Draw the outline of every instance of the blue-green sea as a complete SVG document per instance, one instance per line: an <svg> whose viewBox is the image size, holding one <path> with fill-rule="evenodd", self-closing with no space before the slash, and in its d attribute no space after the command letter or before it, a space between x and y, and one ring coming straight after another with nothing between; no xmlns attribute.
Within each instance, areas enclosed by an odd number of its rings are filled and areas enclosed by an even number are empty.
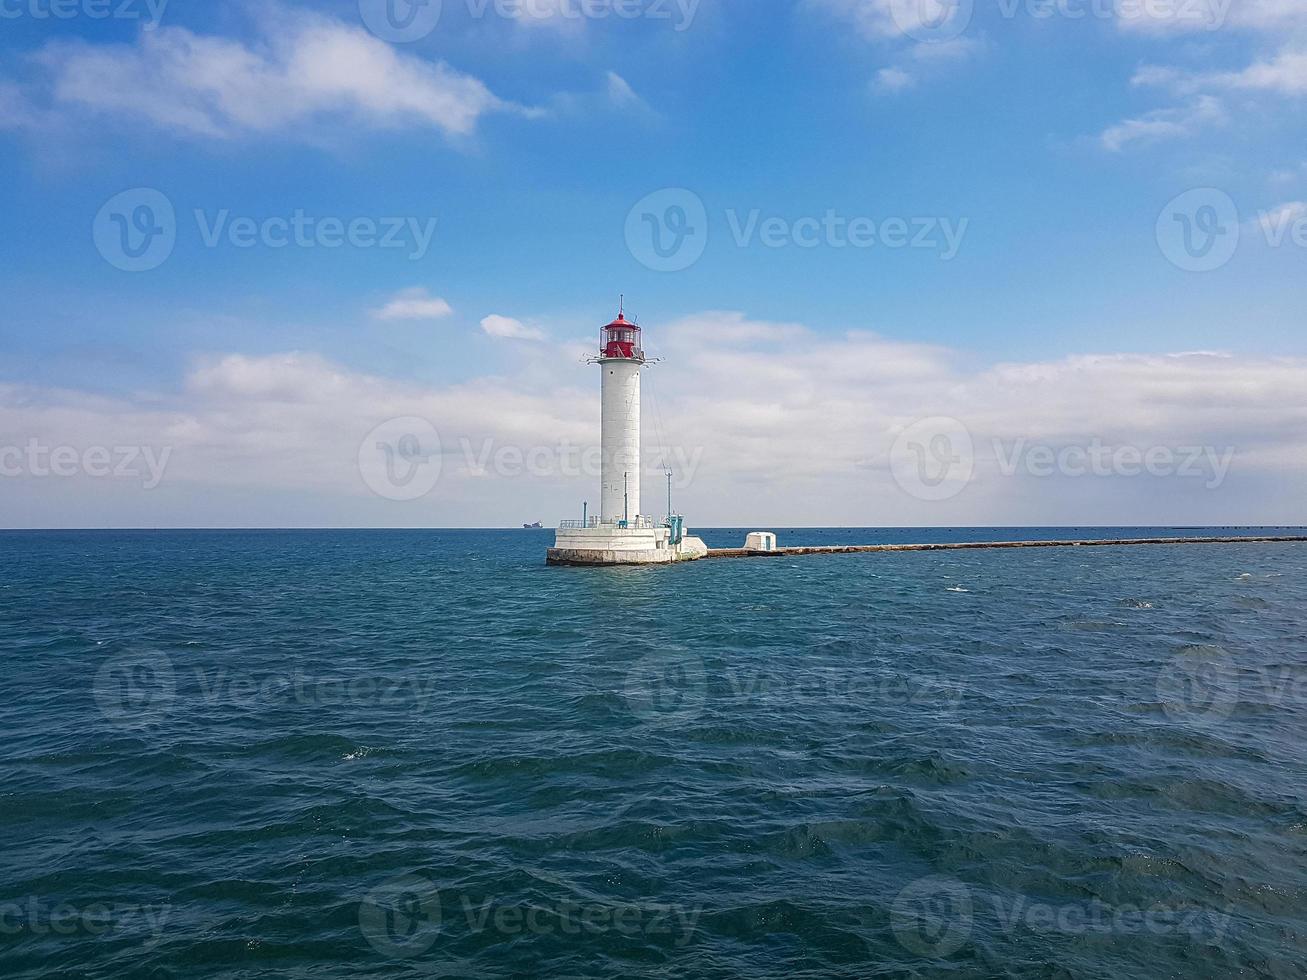
<svg viewBox="0 0 1307 980"><path fill-rule="evenodd" d="M552 531L87 531L0 533L0 836L0 978L781 977L1286 978L1307 976L1307 544L1241 544L832 555L629 569L558 569L543 564ZM781 544L1230 533L1228 529L781 530ZM702 531L710 546L739 546L745 529Z"/></svg>

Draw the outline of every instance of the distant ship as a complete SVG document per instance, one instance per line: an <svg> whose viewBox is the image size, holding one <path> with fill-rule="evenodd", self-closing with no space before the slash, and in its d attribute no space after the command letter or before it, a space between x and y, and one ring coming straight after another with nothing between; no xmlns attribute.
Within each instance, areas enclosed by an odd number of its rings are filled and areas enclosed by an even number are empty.
<svg viewBox="0 0 1307 980"><path fill-rule="evenodd" d="M540 529L544 526L539 522L531 524L524 524L523 527L525 529Z"/></svg>

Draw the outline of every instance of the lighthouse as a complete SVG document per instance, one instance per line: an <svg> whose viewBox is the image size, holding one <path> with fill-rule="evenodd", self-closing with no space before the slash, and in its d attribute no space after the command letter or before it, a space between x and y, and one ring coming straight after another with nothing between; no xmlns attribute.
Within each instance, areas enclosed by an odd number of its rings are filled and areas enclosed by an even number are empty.
<svg viewBox="0 0 1307 980"><path fill-rule="evenodd" d="M601 329L598 353L588 359L601 369L600 420L601 460L599 514L591 517L587 504L582 506L583 519L560 522L554 547L547 554L549 565L608 565L659 564L698 559L708 554L703 540L687 534L682 516L670 513L670 481L668 513L660 522L641 511L641 373L649 363L645 353L640 326L625 317L623 306L615 319Z"/></svg>
<svg viewBox="0 0 1307 980"><path fill-rule="evenodd" d="M601 392L601 524L638 523L640 507L641 372L646 363L638 325L625 319L623 310L619 310L617 318L602 329L600 355L596 360L602 371Z"/></svg>

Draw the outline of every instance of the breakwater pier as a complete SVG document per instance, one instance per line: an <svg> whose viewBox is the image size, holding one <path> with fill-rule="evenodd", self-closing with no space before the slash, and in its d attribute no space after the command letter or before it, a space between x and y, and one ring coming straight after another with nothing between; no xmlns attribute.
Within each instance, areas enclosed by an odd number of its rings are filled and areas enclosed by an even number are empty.
<svg viewBox="0 0 1307 980"><path fill-rule="evenodd" d="M1216 544L1261 543L1307 543L1307 535L1156 537L1140 538L961 542L777 547L769 549L749 548L709 548L705 557L709 559L728 558L770 558L830 554L939 551L991 549L1038 548L1105 547Z"/></svg>

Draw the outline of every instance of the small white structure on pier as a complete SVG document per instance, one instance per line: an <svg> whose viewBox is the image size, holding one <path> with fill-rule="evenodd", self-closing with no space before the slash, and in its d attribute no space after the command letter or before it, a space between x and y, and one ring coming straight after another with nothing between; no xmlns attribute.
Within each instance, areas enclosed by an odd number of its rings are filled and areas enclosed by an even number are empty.
<svg viewBox="0 0 1307 980"><path fill-rule="evenodd" d="M703 541L686 533L682 517L670 513L670 492L667 518L661 524L641 513L641 372L647 364L639 326L620 312L615 320L603 328L600 352L591 362L599 364L602 374L601 413L601 502L599 517L584 516L581 521L564 521L558 529L555 544L546 557L551 565L611 565L665 563L702 558L708 553Z"/></svg>
<svg viewBox="0 0 1307 980"><path fill-rule="evenodd" d="M747 550L769 552L774 552L777 548L777 541L776 534L772 532L752 532L747 535L744 547Z"/></svg>

